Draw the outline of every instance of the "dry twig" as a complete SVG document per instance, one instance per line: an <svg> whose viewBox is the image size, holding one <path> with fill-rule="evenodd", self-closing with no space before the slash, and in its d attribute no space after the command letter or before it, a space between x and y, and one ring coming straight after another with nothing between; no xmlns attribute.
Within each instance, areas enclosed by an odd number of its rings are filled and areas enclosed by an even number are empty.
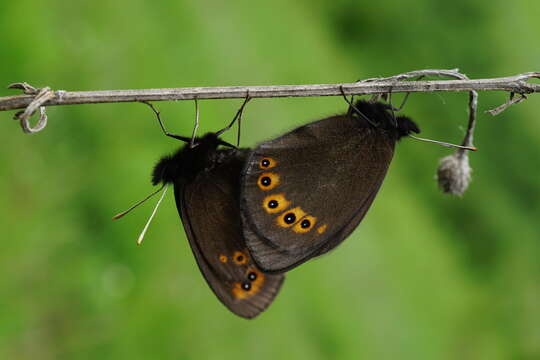
<svg viewBox="0 0 540 360"><path fill-rule="evenodd" d="M408 92L487 91L507 91L522 94L540 92L540 84L533 84L526 82L532 78L540 78L540 72L532 72L509 77L486 79L475 79L459 78L457 80L417 81L401 81L422 75L449 77L455 77L460 74L457 70L420 70L385 78L379 78L369 79L353 83L333 84L299 85L265 86L196 87L184 88L125 90L81 91L54 91L55 97L45 102L44 106L124 102L219 99L245 98L248 91L251 98L298 97L341 96L340 85L347 95L358 95ZM26 108L34 99L35 95L16 95L18 96L0 97L0 111L20 109Z"/></svg>
<svg viewBox="0 0 540 360"><path fill-rule="evenodd" d="M452 92L469 91L469 120L462 146L473 147L473 135L476 122L478 95L477 91L507 91L511 93L510 100L494 109L487 111L492 115L497 115L509 107L526 99L526 94L540 92L540 85L527 82L534 77L540 79L540 72L531 72L508 77L485 79L470 79L456 69L445 70L425 69L383 78L372 78L352 83L303 85L206 87L130 90L78 91L53 91L48 87L37 89L25 83L11 84L10 88L23 90L24 95L0 97L0 111L26 109L15 114L15 119L19 120L24 132L33 133L42 130L48 121L45 112L45 106L103 103L214 99L246 98L247 93L252 98L302 97L356 95L381 95L402 92ZM444 192L460 195L466 190L471 178L471 171L466 150L458 149L455 153L442 159L438 172L439 185ZM449 77L455 80L407 81L414 78L422 78L427 76ZM29 119L39 107L40 118L36 126L32 128L29 124Z"/></svg>

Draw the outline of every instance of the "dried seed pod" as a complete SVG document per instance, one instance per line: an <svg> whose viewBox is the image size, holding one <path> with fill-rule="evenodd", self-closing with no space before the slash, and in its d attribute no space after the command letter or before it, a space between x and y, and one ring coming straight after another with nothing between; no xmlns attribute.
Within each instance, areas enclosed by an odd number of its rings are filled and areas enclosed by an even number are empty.
<svg viewBox="0 0 540 360"><path fill-rule="evenodd" d="M453 154L445 157L441 159L437 171L437 179L439 186L444 193L460 196L466 191L470 183L472 170L470 166L467 152L462 151L458 151Z"/></svg>

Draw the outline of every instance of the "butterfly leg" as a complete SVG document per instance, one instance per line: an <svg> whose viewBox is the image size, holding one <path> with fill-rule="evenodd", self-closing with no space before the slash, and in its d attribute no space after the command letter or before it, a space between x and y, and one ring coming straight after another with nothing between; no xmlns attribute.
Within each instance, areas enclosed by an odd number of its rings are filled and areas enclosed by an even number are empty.
<svg viewBox="0 0 540 360"><path fill-rule="evenodd" d="M199 109L198 102L197 98L194 99L195 103L195 114L196 112L195 119L195 124L192 132L192 136L189 145L190 143L190 148L194 148L196 146L195 141L197 131L199 127Z"/></svg>
<svg viewBox="0 0 540 360"><path fill-rule="evenodd" d="M188 143L191 139L187 137L182 136L169 133L165 128L162 121L160 116L160 112L149 102L145 101L141 101L141 103L143 103L149 106L155 114L162 130L165 135L185 142Z"/></svg>
<svg viewBox="0 0 540 360"><path fill-rule="evenodd" d="M393 107L393 106L390 100L390 105L392 108L392 110L398 112L402 110L406 103L410 94L410 92L407 92L399 107ZM426 75L422 75L413 80L415 81L418 81L424 78L425 76Z"/></svg>
<svg viewBox="0 0 540 360"><path fill-rule="evenodd" d="M389 108L391 112L394 125L395 126L397 126L397 121L395 118L395 112L401 111L405 105L407 101L410 94L410 92L407 92L401 103L399 107L394 107L392 103L392 87L390 87L390 92L386 95L388 96L388 100ZM425 75L422 75L413 80L416 81L421 80L424 76Z"/></svg>
<svg viewBox="0 0 540 360"><path fill-rule="evenodd" d="M249 90L248 89L245 99L243 103L237 112L235 116L228 126L220 130L216 133L218 136L229 130L234 124L238 119L238 127L237 142L237 146L238 146L240 142L240 138L241 120L244 108L247 103L252 99L249 94Z"/></svg>
<svg viewBox="0 0 540 360"><path fill-rule="evenodd" d="M375 127L379 127L379 124L374 122L365 115L358 109L356 107L353 103L352 100L354 96L353 96L350 101L346 96L343 89L343 85L340 85L340 91L345 101L348 103L349 106L348 113L346 114L350 115L353 111L370 124Z"/></svg>
<svg viewBox="0 0 540 360"><path fill-rule="evenodd" d="M396 129L398 126L397 121L395 115L395 110L392 104L392 87L391 85L389 90L388 97L389 108L390 108L393 125Z"/></svg>

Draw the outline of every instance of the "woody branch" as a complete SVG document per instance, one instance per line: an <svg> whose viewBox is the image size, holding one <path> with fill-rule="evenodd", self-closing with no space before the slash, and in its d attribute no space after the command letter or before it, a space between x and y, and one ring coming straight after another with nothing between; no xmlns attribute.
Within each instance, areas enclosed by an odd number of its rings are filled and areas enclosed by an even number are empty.
<svg viewBox="0 0 540 360"><path fill-rule="evenodd" d="M540 72L531 72L508 77L485 79L475 79L459 78L455 80L401 81L411 78L422 76L432 76L453 77L460 72L456 70L420 70L385 78L375 78L363 80L353 83L300 85L258 86L197 87L130 90L74 91L57 90L51 91L52 95L41 106L67 105L101 103L207 99L222 99L245 98L247 93L252 98L301 97L334 96L341 96L341 86L346 95L358 95L415 92L446 92L477 91L505 91L520 94L526 94L540 92L540 84L533 84L526 82L532 78L540 78ZM25 95L0 97L0 111L24 109L30 105L36 96L39 89L35 89L24 83L17 83L10 87L24 90Z"/></svg>
<svg viewBox="0 0 540 360"><path fill-rule="evenodd" d="M253 98L302 97L360 95L372 95L377 98L386 96L390 97L392 93L435 92L469 92L469 111L468 126L462 145L473 149L473 136L477 115L478 91L505 91L511 94L507 102L487 112L495 116L512 105L527 99L527 94L540 92L540 85L527 82L534 78L540 79L540 72L530 72L508 77L485 79L470 79L456 69L443 70L425 69L405 73L383 78L371 78L352 83L301 85L203 87L131 90L77 91L52 90L48 87L35 88L26 83L14 83L9 88L22 90L24 95L0 97L0 111L25 109L16 113L14 119L19 120L24 133L34 133L40 131L46 126L47 118L45 106L103 103L214 99ZM444 192L460 195L467 189L471 176L467 153L460 148L456 153L442 159L438 172L438 182ZM40 117L35 127L30 126L29 119L39 108ZM451 78L454 80L421 80L425 77L436 77Z"/></svg>

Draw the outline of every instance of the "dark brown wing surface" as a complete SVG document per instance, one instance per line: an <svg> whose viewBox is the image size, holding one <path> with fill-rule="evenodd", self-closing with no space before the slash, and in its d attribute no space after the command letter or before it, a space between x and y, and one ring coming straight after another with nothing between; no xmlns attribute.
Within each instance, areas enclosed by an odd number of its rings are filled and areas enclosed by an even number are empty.
<svg viewBox="0 0 540 360"><path fill-rule="evenodd" d="M246 240L253 257L262 269L273 272L285 271L334 248L349 235L364 217L381 185L393 155L396 137L390 135L383 129L362 125L356 119L345 116L334 116L301 127L276 139L263 143L250 153L243 176L242 184L241 209Z"/></svg>
<svg viewBox="0 0 540 360"><path fill-rule="evenodd" d="M229 310L238 315L247 318L255 317L269 306L279 291L285 275L273 275L262 272L255 264L249 254L242 231L239 207L239 186L240 174L244 163L240 152L230 154L222 163L208 171L201 172L192 183L184 184L175 184L175 195L177 206L193 252L199 267L208 284L218 298Z"/></svg>

